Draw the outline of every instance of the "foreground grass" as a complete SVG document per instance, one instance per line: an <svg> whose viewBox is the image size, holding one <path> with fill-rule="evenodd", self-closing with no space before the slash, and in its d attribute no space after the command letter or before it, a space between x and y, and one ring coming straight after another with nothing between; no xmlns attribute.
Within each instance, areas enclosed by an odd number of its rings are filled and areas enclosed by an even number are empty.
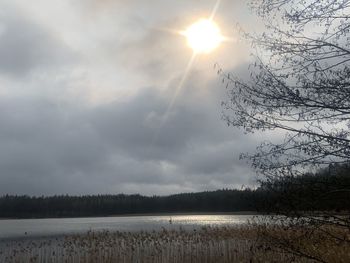
<svg viewBox="0 0 350 263"><path fill-rule="evenodd" d="M212 228L208 227L198 230L186 231L181 229L174 231L166 230L150 232L89 232L83 235L73 235L60 239L36 241L24 241L11 243L1 249L0 256L0 262L126 262L160 262L193 262L316 262L320 262L315 259L302 257L293 251L287 251L276 240L288 240L298 247L302 247L308 253L322 250L327 256L323 262L350 262L350 252L347 244L334 245L328 239L320 238L317 234L304 236L305 231L298 229L293 230L277 227L269 227L248 225L246 226Z"/></svg>
<svg viewBox="0 0 350 263"><path fill-rule="evenodd" d="M349 226L340 226L336 224L288 225L290 224L282 225L261 225L256 227L261 244L268 248L277 252L291 255L297 263L301 258L309 260L306 262L337 262L341 263L350 262L350 230Z"/></svg>

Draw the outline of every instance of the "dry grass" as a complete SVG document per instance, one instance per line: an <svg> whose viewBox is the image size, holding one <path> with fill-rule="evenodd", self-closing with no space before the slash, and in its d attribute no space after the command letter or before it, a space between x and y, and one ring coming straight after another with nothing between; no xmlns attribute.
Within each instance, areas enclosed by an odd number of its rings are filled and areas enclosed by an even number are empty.
<svg viewBox="0 0 350 263"><path fill-rule="evenodd" d="M310 259L311 261L320 262L329 262L346 263L350 262L350 229L346 227L342 227L334 225L317 225L304 226L276 225L256 225L261 244L264 244L264 246L279 253L288 253L298 260L301 257Z"/></svg>
<svg viewBox="0 0 350 263"><path fill-rule="evenodd" d="M73 235L60 239L36 241L23 241L10 244L1 248L0 261L5 262L106 262L138 262L142 263L153 262L194 263L200 262L311 262L315 260L302 259L293 253L288 253L276 242L277 238L298 242L299 247L304 247L308 250L323 251L328 251L330 262L350 262L349 249L344 245L335 246L315 234L301 239L304 233L301 229L296 230L249 225L245 226L212 228L208 227L199 230L187 231L180 229L176 231L170 231L166 230L150 232L89 232L83 235ZM266 235L266 239L261 239L262 235Z"/></svg>

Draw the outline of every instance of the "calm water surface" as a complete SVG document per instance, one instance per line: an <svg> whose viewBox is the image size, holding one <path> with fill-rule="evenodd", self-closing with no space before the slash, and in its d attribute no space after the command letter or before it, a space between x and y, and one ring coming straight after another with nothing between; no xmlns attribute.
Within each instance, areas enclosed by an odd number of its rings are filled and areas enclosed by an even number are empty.
<svg viewBox="0 0 350 263"><path fill-rule="evenodd" d="M148 231L155 230L159 230L163 228L172 229L178 229L182 227L186 229L197 228L203 226L222 226L244 224L249 220L256 216L250 215L171 215L163 215L161 216L137 216L81 218L40 219L0 220L0 240L12 238L53 236L76 233L85 233L90 230L98 231L102 230L119 231L138 231L143 230Z"/></svg>

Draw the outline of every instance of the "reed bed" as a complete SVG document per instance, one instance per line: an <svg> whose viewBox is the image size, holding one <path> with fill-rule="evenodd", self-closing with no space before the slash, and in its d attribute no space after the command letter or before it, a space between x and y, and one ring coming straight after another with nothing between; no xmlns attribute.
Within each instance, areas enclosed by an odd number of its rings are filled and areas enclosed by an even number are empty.
<svg viewBox="0 0 350 263"><path fill-rule="evenodd" d="M276 249L271 249L271 244L262 242L258 235L257 226L248 226L214 228L210 227L191 230L167 230L148 232L89 232L85 234L67 236L63 238L36 240L38 241L23 241L4 244L0 247L0 262L36 262L40 263L45 262L59 263L63 262L72 263L83 262L92 263L99 262L146 263L151 262L159 263L168 262L172 263L223 262L315 262L312 260L297 258L292 254Z"/></svg>
<svg viewBox="0 0 350 263"><path fill-rule="evenodd" d="M333 225L284 225L282 224L278 225L262 225L256 225L257 234L260 240L259 243L264 245L266 249L272 250L278 253L288 253L295 262L299 262L300 258L307 258L312 262L325 262L346 263L350 262L350 230L348 227Z"/></svg>

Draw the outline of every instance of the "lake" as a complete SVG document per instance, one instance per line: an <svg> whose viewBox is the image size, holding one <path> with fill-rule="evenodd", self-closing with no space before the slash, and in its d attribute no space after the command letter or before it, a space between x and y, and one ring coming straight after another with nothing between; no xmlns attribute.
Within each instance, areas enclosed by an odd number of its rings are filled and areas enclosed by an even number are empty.
<svg viewBox="0 0 350 263"><path fill-rule="evenodd" d="M97 231L107 230L112 231L146 231L159 230L163 228L170 229L179 229L180 227L187 229L199 228L203 226L225 226L245 224L256 216L252 215L146 215L142 216L127 216L105 217L73 218L36 219L12 219L0 220L0 239L4 240L9 239L56 236L77 233L85 233L90 230Z"/></svg>

